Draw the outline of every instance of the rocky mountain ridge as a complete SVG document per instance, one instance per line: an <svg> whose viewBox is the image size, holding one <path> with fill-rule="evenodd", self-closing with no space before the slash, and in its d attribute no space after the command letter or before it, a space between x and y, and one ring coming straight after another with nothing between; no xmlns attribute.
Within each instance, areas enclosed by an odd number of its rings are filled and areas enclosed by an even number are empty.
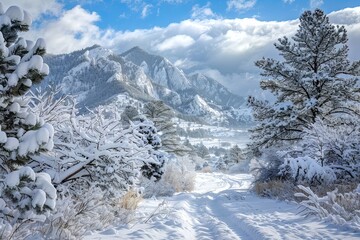
<svg viewBox="0 0 360 240"><path fill-rule="evenodd" d="M80 113L85 113L86 111L99 105L110 104L117 95L125 94L132 98L142 102L154 100L162 100L181 115L187 115L199 118L210 124L219 123L240 125L251 120L248 115L243 98L232 93L217 81L199 73L187 74L163 57L150 54L137 46L121 54L117 54L98 45L94 46L67 54L48 56L45 59L51 70L49 75L42 84L44 88L47 85L61 87L62 93L76 96ZM238 117L244 113L244 117Z"/></svg>

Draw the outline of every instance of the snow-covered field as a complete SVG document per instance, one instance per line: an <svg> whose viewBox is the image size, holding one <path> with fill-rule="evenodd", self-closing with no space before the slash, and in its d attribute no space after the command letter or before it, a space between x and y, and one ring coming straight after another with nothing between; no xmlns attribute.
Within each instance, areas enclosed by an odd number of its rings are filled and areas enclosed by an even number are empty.
<svg viewBox="0 0 360 240"><path fill-rule="evenodd" d="M246 174L230 175L219 173L197 173L195 191L188 193L180 193L170 197L155 199L146 199L142 201L135 217L128 225L113 226L105 230L87 235L85 239L162 239L227 239L231 240L240 239L360 239L360 232L355 232L337 227L313 217L307 218L298 213L302 210L294 203L261 198L248 191L252 179L251 175Z"/></svg>
<svg viewBox="0 0 360 240"><path fill-rule="evenodd" d="M200 137L196 138L192 137L188 137L189 141L194 145L202 143L207 147L218 147L229 148L232 146L237 145L241 148L245 148L247 143L249 143L249 139L250 135L247 127L241 128L231 128L216 126L206 125L178 120L176 120L180 122L179 126L184 129L189 129L193 131L196 130L203 130L209 133L213 137ZM186 139L182 136L182 140Z"/></svg>

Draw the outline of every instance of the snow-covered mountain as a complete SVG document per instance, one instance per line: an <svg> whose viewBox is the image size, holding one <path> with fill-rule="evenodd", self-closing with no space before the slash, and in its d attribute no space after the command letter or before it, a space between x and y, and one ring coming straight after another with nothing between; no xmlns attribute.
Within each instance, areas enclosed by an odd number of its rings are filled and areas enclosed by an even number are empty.
<svg viewBox="0 0 360 240"><path fill-rule="evenodd" d="M46 57L45 60L51 68L51 72L42 83L42 85L60 86L63 93L77 96L78 106L81 111L85 111L86 107L91 108L104 104L119 94L128 93L132 98L148 101L158 97L150 78L136 65L116 55L110 50L97 46L67 54Z"/></svg>
<svg viewBox="0 0 360 240"><path fill-rule="evenodd" d="M241 97L232 93L225 87L221 84L215 80L209 77L199 73L196 73L188 75L188 79L190 80L192 88L196 90L198 94L202 96L207 101L219 105L227 107L235 107L237 108L244 105L244 99Z"/></svg>
<svg viewBox="0 0 360 240"><path fill-rule="evenodd" d="M77 96L79 110L85 112L87 108L92 108L97 106L116 102L117 96L125 94L132 98L142 102L154 100L162 100L183 115L188 115L198 117L210 123L214 123L219 121L233 123L245 122L243 118L239 118L237 112L246 113L240 110L244 103L244 99L232 93L215 80L201 74L193 74L187 75L168 60L163 57L150 54L138 47L133 48L120 55L102 47L97 45L68 54L46 56L45 61L51 69L49 76L42 82L43 88L47 85L60 86L64 94L71 94ZM236 110L229 114L229 110Z"/></svg>
<svg viewBox="0 0 360 240"><path fill-rule="evenodd" d="M208 123L215 123L219 121L221 121L221 116L223 116L223 113L219 110L213 108L202 98L198 95L197 95L187 103L182 105L181 108L182 112L189 115L201 116L206 119Z"/></svg>
<svg viewBox="0 0 360 240"><path fill-rule="evenodd" d="M185 75L183 71L174 66L169 60L163 57L150 54L138 47L135 47L120 55L124 58L124 59L133 63L142 68L144 71L153 81L155 83L166 88L171 89L176 91L180 90L180 91L184 90L191 89L191 84L189 80Z"/></svg>

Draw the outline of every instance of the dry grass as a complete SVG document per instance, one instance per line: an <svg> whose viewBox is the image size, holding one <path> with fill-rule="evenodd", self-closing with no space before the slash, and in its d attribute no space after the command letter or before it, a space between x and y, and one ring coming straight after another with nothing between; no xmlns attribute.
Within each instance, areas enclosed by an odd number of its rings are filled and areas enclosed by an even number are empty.
<svg viewBox="0 0 360 240"><path fill-rule="evenodd" d="M293 196L297 192L301 192L301 190L293 183L289 181L275 180L270 180L266 182L255 182L253 188L256 194L260 196L273 198L284 199L289 199L299 201L303 200ZM351 192L357 187L357 183L353 182L337 184L326 184L315 186L309 186L314 193L319 196L326 196L328 192L331 192L337 189L339 194L343 194Z"/></svg>
<svg viewBox="0 0 360 240"><path fill-rule="evenodd" d="M357 211L359 216L360 216L360 211L359 213L360 207L360 193L349 192L349 193L340 194L342 193L336 194L336 198L335 201L338 205L342 207L348 212L353 212Z"/></svg>
<svg viewBox="0 0 360 240"><path fill-rule="evenodd" d="M133 190L129 190L120 200L120 207L127 210L135 210L137 207L139 203L142 199L142 197L137 192Z"/></svg>
<svg viewBox="0 0 360 240"><path fill-rule="evenodd" d="M354 191L346 193L338 193L337 189L333 191L329 192L324 196L321 197L314 193L310 188L299 185L301 192L295 194L299 197L303 199L300 204L305 207L305 215L316 215L322 218L327 218L331 220L336 224L345 225L345 224L358 230L360 225L360 193Z"/></svg>
<svg viewBox="0 0 360 240"><path fill-rule="evenodd" d="M358 183L352 182L348 182L345 184L346 183L338 184L329 184L321 185L314 187L310 187L312 191L318 195L319 196L323 196L327 195L327 193L336 190L334 189L338 189L338 193L346 193L351 192L357 188Z"/></svg>
<svg viewBox="0 0 360 240"><path fill-rule="evenodd" d="M208 166L203 168L202 168L201 172L206 173L212 173L212 170L210 166Z"/></svg>
<svg viewBox="0 0 360 240"><path fill-rule="evenodd" d="M298 190L296 186L290 182L278 180L269 180L271 181L263 182L256 182L253 187L253 189L259 196L275 198L282 199L293 199L294 197L294 193Z"/></svg>
<svg viewBox="0 0 360 240"><path fill-rule="evenodd" d="M195 183L195 179L196 173L192 171L188 171L185 167L181 166L177 166L174 164L168 164L165 169L165 171L162 177L162 181L163 181L168 184L177 192L191 191L194 189Z"/></svg>

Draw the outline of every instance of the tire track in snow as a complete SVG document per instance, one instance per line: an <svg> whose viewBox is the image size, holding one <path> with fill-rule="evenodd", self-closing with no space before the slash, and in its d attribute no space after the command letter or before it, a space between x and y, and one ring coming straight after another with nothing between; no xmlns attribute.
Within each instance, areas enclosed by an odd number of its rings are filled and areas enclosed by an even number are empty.
<svg viewBox="0 0 360 240"><path fill-rule="evenodd" d="M102 234L90 236L84 239L141 239L166 240L170 239L203 240L274 239L310 239L360 239L360 233L348 232L331 226L317 219L305 218L298 214L298 206L292 203L284 202L258 197L248 191L252 177L246 174L232 175L217 173L198 173L195 190L191 193L182 193L166 198L171 213L165 217L155 217L146 223L139 223L133 228L120 226L112 232L108 231L108 235ZM147 199L142 207L145 213L152 212L162 200L153 200Z"/></svg>
<svg viewBox="0 0 360 240"><path fill-rule="evenodd" d="M194 226L194 229L196 233L196 239L207 240L217 239L230 240L235 240L240 239L226 224L218 219L213 213L211 208L209 208L211 200L213 202L213 198L207 195L201 197L197 197L193 203L196 210L196 216L195 216L198 220L199 224Z"/></svg>
<svg viewBox="0 0 360 240"><path fill-rule="evenodd" d="M211 236L207 238L201 238L202 234L195 239L264 239L264 236L253 227L243 222L237 220L226 208L222 207L222 203L228 201L234 202L243 200L246 194L252 178L248 176L241 178L230 177L225 174L215 174L207 174L208 182L214 182L218 185L213 189L211 188L201 195L197 196L194 200L195 205L198 210L198 215L202 217L203 221L199 221L203 224L202 229L207 225L208 230L207 234ZM195 189L195 192L205 192L201 189ZM217 179L210 179L215 178Z"/></svg>

